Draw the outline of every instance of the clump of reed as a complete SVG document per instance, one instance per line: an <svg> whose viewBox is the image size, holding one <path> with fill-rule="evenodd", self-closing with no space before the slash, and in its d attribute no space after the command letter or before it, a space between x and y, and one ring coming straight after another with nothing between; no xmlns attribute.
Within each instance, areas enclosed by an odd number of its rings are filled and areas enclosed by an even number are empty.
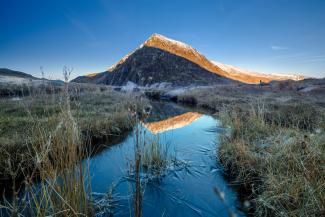
<svg viewBox="0 0 325 217"><path fill-rule="evenodd" d="M246 196L253 205L253 214L257 216L319 216L324 215L325 207L325 169L324 165L325 159L325 140L324 131L320 128L322 121L313 117L321 112L315 108L299 103L275 107L265 105L265 102L258 101L251 104L251 109L243 111L239 108L226 108L220 112L220 119L225 126L230 128L230 133L222 137L218 152L219 158L223 164L232 182L250 192ZM289 115L288 107L294 113Z"/></svg>
<svg viewBox="0 0 325 217"><path fill-rule="evenodd" d="M142 124L150 112L146 109L139 110L138 106L134 104L129 107L130 114L132 115L135 126L133 130L134 140L134 160L128 161L130 167L130 171L132 179L135 183L133 187L133 203L134 201L133 210L133 215L137 217L142 217L142 204L145 185L154 178L161 177L164 171L167 167L167 146L163 146L158 137L151 137L147 136L143 124Z"/></svg>
<svg viewBox="0 0 325 217"><path fill-rule="evenodd" d="M142 166L146 172L156 177L160 177L160 176L164 175L165 172L168 166L169 161L168 156L168 148L167 144L161 142L159 138L159 136L155 137L157 138L152 138L147 140L143 151L143 155Z"/></svg>

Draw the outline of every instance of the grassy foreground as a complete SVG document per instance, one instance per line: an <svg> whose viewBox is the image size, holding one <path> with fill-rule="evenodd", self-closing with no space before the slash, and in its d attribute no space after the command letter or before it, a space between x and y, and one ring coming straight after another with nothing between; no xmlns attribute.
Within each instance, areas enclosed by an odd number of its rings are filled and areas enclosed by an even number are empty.
<svg viewBox="0 0 325 217"><path fill-rule="evenodd" d="M285 89L277 88L277 86L242 85L219 85L217 86L196 88L179 94L176 97L176 101L184 104L193 105L199 107L208 109L214 111L218 111L225 105L236 106L236 105L246 109L250 108L250 102L257 98L262 99L269 104L277 105L278 104L284 105L288 103L297 102L301 102L308 104L325 107L325 100L324 96L325 92L320 91L310 92L304 92L298 91L298 88L289 89Z"/></svg>
<svg viewBox="0 0 325 217"><path fill-rule="evenodd" d="M99 144L109 144L132 129L135 123L134 111L141 115L143 108L147 105L147 101L136 95L129 95L113 91L107 88L93 88L85 90L71 88L67 85L58 92L49 94L41 90L20 98L0 98L0 170L1 192L11 195L0 200L0 215L6 213L11 216L93 216L93 212L90 195L91 189L85 185L85 181L90 178L88 169L79 163L83 158L89 157L96 148L100 148ZM23 189L24 194L18 193ZM34 182L36 176L38 181Z"/></svg>
<svg viewBox="0 0 325 217"><path fill-rule="evenodd" d="M230 133L222 137L218 155L233 183L246 192L247 199L252 208L250 212L255 216L325 216L325 139L324 110L310 104L296 103L291 103L272 105L259 101L250 104L250 109L243 110L238 107L228 107L220 111L219 115L224 126L230 127Z"/></svg>
<svg viewBox="0 0 325 217"><path fill-rule="evenodd" d="M0 166L8 154L14 159L19 157L29 146L41 142L38 140L48 138L61 122L64 105L64 98L59 94L46 95L40 94L24 97L19 100L15 100L4 98L0 98L0 145L1 143ZM71 95L70 105L71 115L75 118L76 124L81 133L81 138L84 143L99 142L104 140L108 141L124 133L132 128L131 116L129 110L131 106L144 106L145 102L141 102L135 98L118 92L108 90L104 92L93 92ZM1 166L1 169L6 168Z"/></svg>
<svg viewBox="0 0 325 217"><path fill-rule="evenodd" d="M218 87L197 89L178 95L177 102L209 109L215 112L223 125L229 129L229 134L223 136L218 151L218 157L225 168L225 174L234 185L238 187L246 202L248 213L254 216L325 216L325 107L325 99L323 93L302 93L295 90L280 90L268 87L250 86L236 87Z"/></svg>

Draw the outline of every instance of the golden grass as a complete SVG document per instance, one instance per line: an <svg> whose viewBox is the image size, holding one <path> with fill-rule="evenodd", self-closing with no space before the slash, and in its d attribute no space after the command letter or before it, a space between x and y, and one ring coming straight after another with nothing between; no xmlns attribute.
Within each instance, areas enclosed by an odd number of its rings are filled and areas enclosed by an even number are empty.
<svg viewBox="0 0 325 217"><path fill-rule="evenodd" d="M168 149L167 144L163 144L159 139L159 137L157 137L149 140L147 139L143 152L142 162L141 163L146 172L149 173L154 176L158 177L162 175L164 175L164 173L167 168L169 162L168 155Z"/></svg>
<svg viewBox="0 0 325 217"><path fill-rule="evenodd" d="M303 108L295 108L294 119L286 115L288 122L282 123L286 120L283 116L279 122L277 114L286 110L273 110L274 108L266 106L259 102L251 106L250 112L240 112L235 109L228 108L220 113L220 117L224 125L230 127L231 133L221 139L221 143L218 154L229 175L234 183L249 190L250 195L246 195L254 206L253 216L319 216L324 215L325 207L325 140L324 129L320 128L322 120L310 121L309 115L305 115L308 111L309 107L300 104L292 105L297 107L304 106ZM270 114L273 114L273 119L271 120Z"/></svg>
<svg viewBox="0 0 325 217"><path fill-rule="evenodd" d="M70 99L68 91L68 85L66 85L60 112L56 113L56 122L53 129L53 123L49 124L44 129L44 122L40 121L32 115L30 110L28 110L30 121L29 126L30 132L34 132L31 144L26 146L25 153L20 153L22 159L28 159L29 167L25 164L24 166L28 167L28 172L22 166L22 162L17 162L14 155L6 150L7 155L1 166L8 168L7 173L13 181L12 196L9 200L4 200L2 207L3 212L7 212L11 216L39 216L41 217L57 215L62 216L86 216L92 211L88 201L87 188L84 182L87 176L87 172L79 163L81 159L85 157L81 147L81 135L75 119L72 115L70 107ZM15 186L18 177L22 177L22 182L24 185ZM38 177L38 182L33 178Z"/></svg>
<svg viewBox="0 0 325 217"><path fill-rule="evenodd" d="M91 188L84 183L89 179L89 170L81 164L81 160L90 156L88 147L98 141L109 143L111 139L122 135L133 127L135 123L134 118L130 111L130 107L137 107L136 113L141 114L143 107L148 103L137 96L130 96L112 91L108 89L102 90L75 92L66 84L64 89L58 93L49 94L42 92L38 94L30 94L18 101L14 101L9 98L0 100L1 107L0 114L0 129L1 133L0 140L0 163L1 167L0 174L1 178L9 181L11 185L5 186L6 193L12 193L11 199L1 202L0 207L11 216L93 216L93 210L90 195ZM19 193L22 189L23 194Z"/></svg>

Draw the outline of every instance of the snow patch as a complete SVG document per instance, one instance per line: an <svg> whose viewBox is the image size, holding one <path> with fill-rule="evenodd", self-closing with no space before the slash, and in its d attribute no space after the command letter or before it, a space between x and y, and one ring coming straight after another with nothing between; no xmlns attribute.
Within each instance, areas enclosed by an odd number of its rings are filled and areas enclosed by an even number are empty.
<svg viewBox="0 0 325 217"><path fill-rule="evenodd" d="M167 88L172 86L172 83L168 82L163 82L159 83L155 83L150 85L149 88L153 88L160 89Z"/></svg>
<svg viewBox="0 0 325 217"><path fill-rule="evenodd" d="M162 42L163 44L164 42L167 43L172 44L178 47L180 47L186 50L192 50L197 52L196 50L189 45L179 41L165 37L165 36L155 33L151 36L151 37L142 44L141 44L140 48L146 45L150 40L155 39L156 39Z"/></svg>
<svg viewBox="0 0 325 217"><path fill-rule="evenodd" d="M32 81L32 79L28 79L19 77L11 76L4 76L0 75L0 83L18 84L23 84L28 83Z"/></svg>
<svg viewBox="0 0 325 217"><path fill-rule="evenodd" d="M132 92L136 90L137 88L138 90L138 85L130 81L128 81L126 85L122 86L121 91L130 92Z"/></svg>
<svg viewBox="0 0 325 217"><path fill-rule="evenodd" d="M244 74L254 76L262 76L268 78L272 78L276 77L284 79L298 80L302 80L306 78L305 77L300 75L290 74L273 73L271 74L261 73L253 71L242 69L238 67L222 63L214 61L211 61L212 63L220 68L225 71L229 73L238 74Z"/></svg>
<svg viewBox="0 0 325 217"><path fill-rule="evenodd" d="M300 90L300 92L309 92L317 88L317 86L309 86L307 87L306 87Z"/></svg>

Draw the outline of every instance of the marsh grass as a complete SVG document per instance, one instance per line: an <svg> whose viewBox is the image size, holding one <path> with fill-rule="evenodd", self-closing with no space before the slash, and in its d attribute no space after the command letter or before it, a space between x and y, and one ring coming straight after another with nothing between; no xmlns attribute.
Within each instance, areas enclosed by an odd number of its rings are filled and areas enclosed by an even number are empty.
<svg viewBox="0 0 325 217"><path fill-rule="evenodd" d="M128 158L127 163L130 169L128 176L134 183L134 185L130 184L130 189L132 190L133 200L133 207L130 207L130 213L135 216L138 217L142 216L143 197L145 190L146 184L154 180L155 181L160 180L165 173L168 163L167 146L163 145L160 141L158 136L150 137L147 133L142 123L149 113L144 112L140 115L137 111L136 107L130 107L130 113L136 118L132 119L135 120L135 126L133 130L134 146L133 148L134 152L134 158Z"/></svg>
<svg viewBox="0 0 325 217"><path fill-rule="evenodd" d="M93 148L88 148L95 146L98 141L108 143L111 139L124 135L126 131L131 130L135 123L131 114L129 108L135 104L140 111L147 103L136 96L131 96L113 91L107 88L96 88L90 91L86 88L79 89L75 84L70 85L66 82L59 92L50 93L41 90L27 94L16 101L9 98L1 98L0 121L0 150L1 181L5 180L7 184L3 189L6 194L1 203L1 215L10 216L90 216L94 214L94 208L91 194L89 172L87 166L79 162L88 157L93 153ZM69 70L65 68L65 77L69 74Z"/></svg>
<svg viewBox="0 0 325 217"><path fill-rule="evenodd" d="M250 111L234 108L226 108L219 114L223 124L231 129L231 133L222 137L218 155L233 183L248 190L249 194L245 195L253 205L252 211L255 216L319 216L324 215L325 205L325 166L325 140L324 131L320 127L323 120L314 116L321 117L321 110L299 103L275 107L271 106L266 106L265 102L252 102Z"/></svg>
<svg viewBox="0 0 325 217"><path fill-rule="evenodd" d="M170 162L168 155L168 144L162 143L159 138L159 135L154 138L148 139L145 146L143 151L143 155L142 166L146 172L156 177L158 177L163 176L166 172L168 165Z"/></svg>
<svg viewBox="0 0 325 217"><path fill-rule="evenodd" d="M90 212L91 208L88 202L87 193L88 190L84 182L87 177L86 171L79 163L81 159L85 157L81 147L81 139L79 129L71 112L69 90L68 84L66 81L62 104L59 104L60 112L56 113L55 121L49 121L45 127L43 121L39 121L40 115L37 108L35 117L26 105L27 115L30 120L29 125L30 131L25 132L33 132L33 138L27 137L26 153L22 154L22 159L28 159L29 167L25 165L28 171L22 167L22 163L16 161L6 149L7 155L3 165L8 169L7 174L11 175L11 179L13 179L12 195L10 199L4 198L3 210L10 216L47 216L51 215L68 216L87 216ZM18 176L22 177L23 184L16 188L15 183ZM70 71L65 68L64 75L68 78Z"/></svg>
<svg viewBox="0 0 325 217"><path fill-rule="evenodd" d="M14 101L9 98L0 98L0 130L1 134L0 139L0 165L5 165L9 155L13 166L17 166L18 170L18 163L21 162L19 168L27 169L28 166L32 166L30 160L34 153L35 148L41 149L45 141L56 131L58 126L64 124L63 120L67 119L64 104L64 94L52 94L45 94L29 95L18 101ZM134 124L133 118L129 111L129 107L136 104L140 111L148 102L141 99L136 96L119 93L111 90L90 92L81 92L69 90L70 100L70 113L74 120L74 125L77 126L80 139L83 146L91 147L89 153L93 149L100 149L100 145L115 140L121 136L126 135L126 132L131 131ZM9 176L6 166L0 166L0 172L1 178Z"/></svg>

